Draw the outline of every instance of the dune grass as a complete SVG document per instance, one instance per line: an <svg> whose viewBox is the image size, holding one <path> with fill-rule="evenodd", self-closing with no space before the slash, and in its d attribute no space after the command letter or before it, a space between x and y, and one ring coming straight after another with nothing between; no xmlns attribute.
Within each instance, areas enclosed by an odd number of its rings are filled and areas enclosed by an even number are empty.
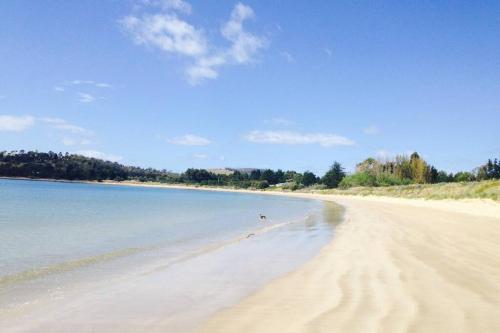
<svg viewBox="0 0 500 333"><path fill-rule="evenodd" d="M408 198L441 199L488 199L500 201L500 180L487 180L489 181L473 182L447 183L431 184L416 184L395 186L379 187L355 187L347 189L309 190L305 189L304 191L322 194L357 195L365 196L369 195Z"/></svg>

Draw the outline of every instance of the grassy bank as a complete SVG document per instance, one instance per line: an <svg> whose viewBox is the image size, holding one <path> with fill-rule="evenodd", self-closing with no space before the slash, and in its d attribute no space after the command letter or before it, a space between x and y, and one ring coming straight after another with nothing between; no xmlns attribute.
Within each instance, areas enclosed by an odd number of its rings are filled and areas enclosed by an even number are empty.
<svg viewBox="0 0 500 333"><path fill-rule="evenodd" d="M355 187L347 189L318 189L311 187L293 191L297 193L331 194L342 195L353 195L368 196L368 195L405 198L438 199L488 199L500 202L500 180L485 180L487 181L473 182L445 183L431 184L415 184L395 186L377 187ZM137 182L124 182L121 184L140 185L162 186L179 187L183 188L186 187L191 188L245 190L228 186L204 186L200 185L172 184L168 185L159 183L149 182L145 183ZM290 190L284 190L283 188L271 186L265 189L246 189L246 190L264 192L293 192Z"/></svg>
<svg viewBox="0 0 500 333"><path fill-rule="evenodd" d="M324 194L357 195L365 196L369 195L408 198L441 199L491 199L496 201L500 201L500 180L487 180L489 181L473 182L449 183L427 184L416 184L396 186L378 187L355 187L347 189L309 190L305 189L302 191Z"/></svg>

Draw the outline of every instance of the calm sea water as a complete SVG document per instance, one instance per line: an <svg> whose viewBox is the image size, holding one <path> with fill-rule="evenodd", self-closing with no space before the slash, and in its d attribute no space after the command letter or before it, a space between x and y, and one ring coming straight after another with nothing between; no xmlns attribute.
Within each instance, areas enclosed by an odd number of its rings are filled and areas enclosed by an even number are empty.
<svg viewBox="0 0 500 333"><path fill-rule="evenodd" d="M0 311L39 301L45 297L53 298L55 292L78 297L77 286L95 289L106 281L140 272L164 271L163 280L176 284L179 292L193 292L192 284L214 290L209 278L223 274L237 292L221 292L219 297L232 300L268 281L293 269L314 255L332 237L333 227L331 221L337 210L317 201L262 195L90 184L13 180L0 179L0 299ZM269 220L263 224L258 217L259 213L265 214ZM175 303L175 292L167 297ZM191 275L195 270L197 278Z"/></svg>

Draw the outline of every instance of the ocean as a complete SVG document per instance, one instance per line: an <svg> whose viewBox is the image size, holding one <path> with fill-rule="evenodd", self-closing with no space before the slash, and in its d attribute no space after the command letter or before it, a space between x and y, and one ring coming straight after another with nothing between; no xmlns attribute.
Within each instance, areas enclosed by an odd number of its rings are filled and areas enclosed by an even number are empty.
<svg viewBox="0 0 500 333"><path fill-rule="evenodd" d="M113 185L0 179L0 328L14 329L25 327L27 331L44 329L51 330L55 319L62 331L79 327L83 330L105 331L120 318L124 324L145 323L159 316L164 319L163 329L189 330L215 311L231 304L261 287L268 282L297 268L315 255L332 237L341 212L337 205L313 200L256 194ZM259 214L267 215L264 223L259 218Z"/></svg>

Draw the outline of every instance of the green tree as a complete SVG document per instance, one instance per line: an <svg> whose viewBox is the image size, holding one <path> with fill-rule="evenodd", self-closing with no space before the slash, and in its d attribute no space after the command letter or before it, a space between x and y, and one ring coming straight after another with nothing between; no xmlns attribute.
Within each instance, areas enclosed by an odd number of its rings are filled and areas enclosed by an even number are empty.
<svg viewBox="0 0 500 333"><path fill-rule="evenodd" d="M286 182L286 180L285 173L280 169L278 169L275 173L275 179L277 183L282 183Z"/></svg>
<svg viewBox="0 0 500 333"><path fill-rule="evenodd" d="M436 178L436 182L441 183L443 183L453 181L453 175L448 175L445 171L441 170L442 171L439 171Z"/></svg>
<svg viewBox="0 0 500 333"><path fill-rule="evenodd" d="M250 174L250 179L253 180L260 180L261 178L261 170L259 169L254 169L256 170L252 170Z"/></svg>
<svg viewBox="0 0 500 333"><path fill-rule="evenodd" d="M474 181L475 179L475 178L473 174L469 172L464 172L462 171L455 174L454 179L457 182L461 182Z"/></svg>
<svg viewBox="0 0 500 333"><path fill-rule="evenodd" d="M344 169L339 162L334 162L333 164L320 181L328 188L337 188L339 184L345 176L346 175Z"/></svg>
<svg viewBox="0 0 500 333"><path fill-rule="evenodd" d="M317 178L315 174L311 172L307 171L306 170L303 174L301 181L301 183L305 186L309 186L314 184L317 183Z"/></svg>
<svg viewBox="0 0 500 333"><path fill-rule="evenodd" d="M426 183L427 181L428 168L426 162L422 159L420 157L415 151L410 157L410 161L411 179L416 183Z"/></svg>
<svg viewBox="0 0 500 333"><path fill-rule="evenodd" d="M267 181L268 184L276 184L277 182L276 176L274 171L270 169L267 169L263 171L261 175L260 180Z"/></svg>

